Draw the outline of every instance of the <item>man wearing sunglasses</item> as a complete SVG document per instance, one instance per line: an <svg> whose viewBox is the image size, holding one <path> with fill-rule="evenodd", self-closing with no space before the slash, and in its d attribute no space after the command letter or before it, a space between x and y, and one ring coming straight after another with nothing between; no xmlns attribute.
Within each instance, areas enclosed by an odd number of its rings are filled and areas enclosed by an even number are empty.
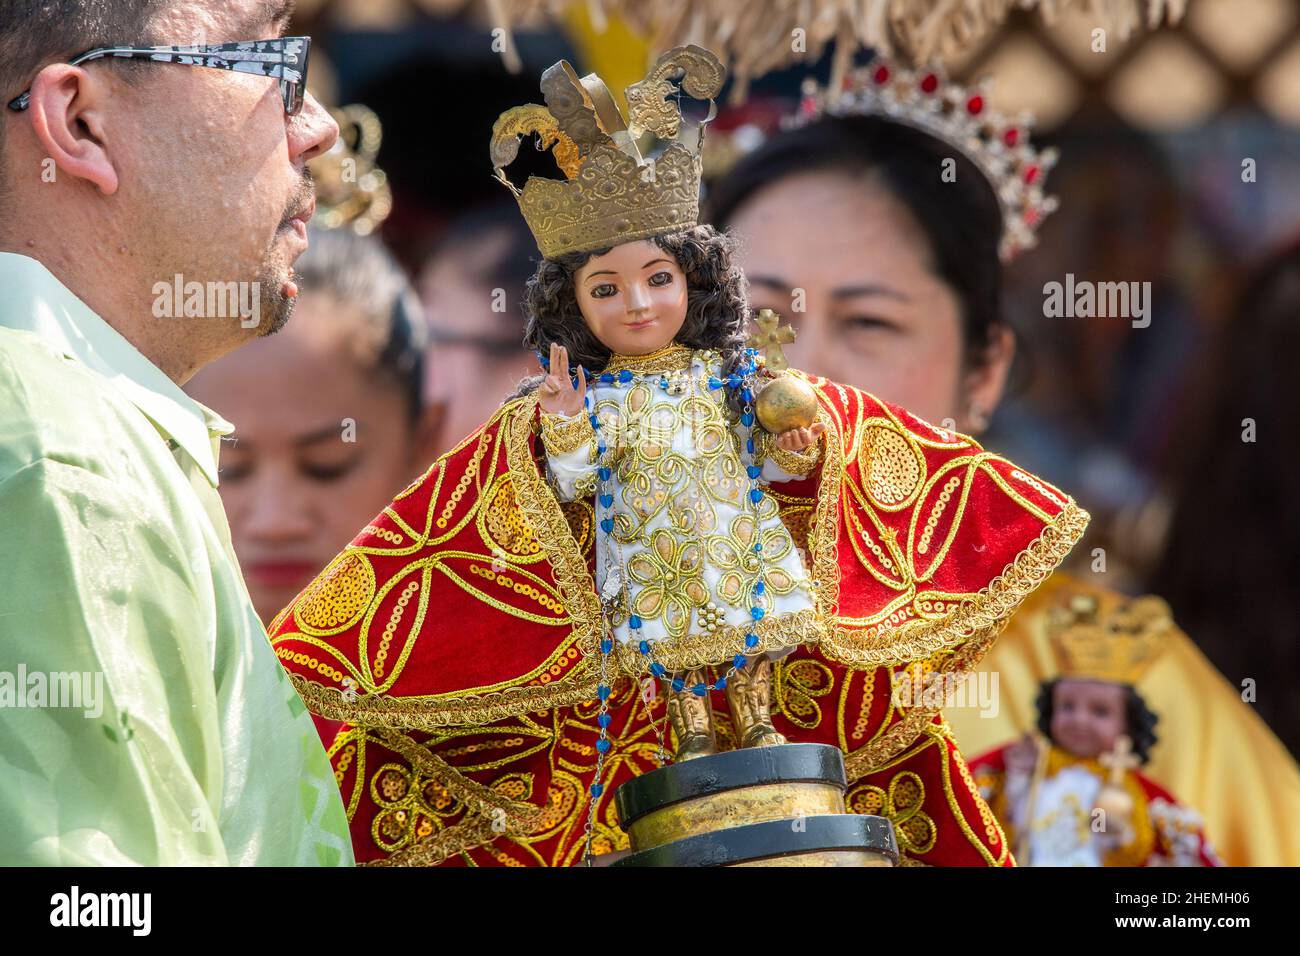
<svg viewBox="0 0 1300 956"><path fill-rule="evenodd" d="M304 250L315 199L305 162L333 145L338 127L305 90L309 39L284 36L291 0L3 0L0 6L0 821L0 864L352 864L344 809L312 722L275 659L240 577L216 488L219 441L233 427L185 396L179 387L206 363L285 323L297 292L292 264Z"/></svg>

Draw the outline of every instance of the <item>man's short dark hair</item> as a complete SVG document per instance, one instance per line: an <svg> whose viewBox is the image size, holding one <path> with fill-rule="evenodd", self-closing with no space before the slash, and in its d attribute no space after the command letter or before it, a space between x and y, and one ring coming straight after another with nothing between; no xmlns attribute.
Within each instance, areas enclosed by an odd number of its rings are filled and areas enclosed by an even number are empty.
<svg viewBox="0 0 1300 956"><path fill-rule="evenodd" d="M175 0L0 0L0 112L0 156L3 152L5 129L20 115L9 110L3 105L24 90L44 66L95 47L113 44L156 45L150 30L159 13L175 4ZM4 191L5 170L0 165L0 197ZM120 60L115 65L129 69L132 61Z"/></svg>

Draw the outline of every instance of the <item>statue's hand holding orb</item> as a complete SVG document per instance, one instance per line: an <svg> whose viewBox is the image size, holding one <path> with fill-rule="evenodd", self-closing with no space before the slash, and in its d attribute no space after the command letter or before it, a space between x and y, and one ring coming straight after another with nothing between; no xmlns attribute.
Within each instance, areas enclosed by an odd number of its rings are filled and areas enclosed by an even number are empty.
<svg viewBox="0 0 1300 956"><path fill-rule="evenodd" d="M815 422L811 426L792 428L776 435L775 440L778 447L793 452L800 452L816 442L825 430L825 426L820 422Z"/></svg>

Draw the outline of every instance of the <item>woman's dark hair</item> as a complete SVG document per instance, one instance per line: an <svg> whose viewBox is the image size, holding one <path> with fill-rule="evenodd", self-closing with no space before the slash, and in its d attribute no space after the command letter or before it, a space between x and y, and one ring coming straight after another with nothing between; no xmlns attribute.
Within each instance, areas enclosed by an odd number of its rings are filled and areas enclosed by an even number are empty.
<svg viewBox="0 0 1300 956"><path fill-rule="evenodd" d="M1125 684L1126 698L1125 703L1126 731L1132 742L1133 753L1142 765L1149 763L1150 753L1158 739L1154 729L1159 717L1147 707L1145 701L1133 686ZM1037 727L1048 740L1052 739L1050 728L1054 710L1053 699L1054 689L1062 678L1058 677L1041 683L1040 690L1036 703L1039 715Z"/></svg>
<svg viewBox="0 0 1300 956"><path fill-rule="evenodd" d="M733 372L742 359L746 338L747 290L743 273L732 261L732 238L709 225L701 225L654 237L650 240L675 258L683 272L688 289L686 318L674 341L691 348L716 350L722 354L724 375ZM576 293L575 275L590 259L610 252L609 248L542 259L525 288L523 307L527 322L523 345L536 351L541 359L548 355L552 342L567 348L571 371L579 367L598 374L609 362L612 352L592 333L580 311ZM544 376L537 375L523 381L511 399L536 391ZM739 402L737 390L730 392L733 406Z"/></svg>
<svg viewBox="0 0 1300 956"><path fill-rule="evenodd" d="M423 407L424 359L427 331L421 304L403 270L377 236L360 236L348 230L324 230L311 228L308 248L296 265L305 292L323 292L356 309L365 321L354 330L353 351L363 367L397 383L406 397L408 420L415 423Z"/></svg>
<svg viewBox="0 0 1300 956"><path fill-rule="evenodd" d="M978 365L989 345L994 328L1002 324L999 244L1002 232L1001 206L991 185L979 168L959 151L927 133L882 117L827 117L799 129L779 133L741 161L708 190L705 219L725 229L742 206L767 187L787 177L810 172L841 172L853 178L875 176L909 211L925 235L935 273L960 299L967 361ZM943 177L949 159L955 176Z"/></svg>

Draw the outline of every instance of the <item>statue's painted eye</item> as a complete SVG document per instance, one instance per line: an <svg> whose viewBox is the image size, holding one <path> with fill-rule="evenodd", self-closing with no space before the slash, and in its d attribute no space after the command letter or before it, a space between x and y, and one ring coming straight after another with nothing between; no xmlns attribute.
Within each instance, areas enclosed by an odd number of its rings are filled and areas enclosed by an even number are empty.
<svg viewBox="0 0 1300 956"><path fill-rule="evenodd" d="M651 276L650 280L650 284L654 286L664 286L670 284L674 278L669 271L660 271Z"/></svg>

